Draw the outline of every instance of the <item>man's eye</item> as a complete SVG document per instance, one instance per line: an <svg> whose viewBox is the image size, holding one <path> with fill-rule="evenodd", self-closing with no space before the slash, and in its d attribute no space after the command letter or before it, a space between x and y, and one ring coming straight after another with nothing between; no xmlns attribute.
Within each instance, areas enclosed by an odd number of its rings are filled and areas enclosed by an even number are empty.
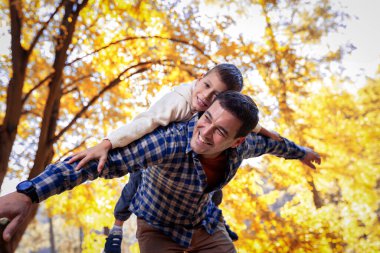
<svg viewBox="0 0 380 253"><path fill-rule="evenodd" d="M210 118L208 116L204 115L203 118L204 121L209 122L210 122Z"/></svg>
<svg viewBox="0 0 380 253"><path fill-rule="evenodd" d="M219 129L217 131L218 134L224 137L224 132Z"/></svg>

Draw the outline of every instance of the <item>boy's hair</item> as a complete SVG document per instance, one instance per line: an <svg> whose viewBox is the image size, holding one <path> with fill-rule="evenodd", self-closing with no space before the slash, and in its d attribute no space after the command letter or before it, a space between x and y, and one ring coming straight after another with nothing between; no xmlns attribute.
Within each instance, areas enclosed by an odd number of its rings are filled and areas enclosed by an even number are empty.
<svg viewBox="0 0 380 253"><path fill-rule="evenodd" d="M217 65L207 72L205 75L206 76L211 73L215 71L217 72L221 80L224 84L226 84L228 90L232 90L240 92L242 90L243 86L243 79L242 75L240 71L235 65L226 63L222 63Z"/></svg>
<svg viewBox="0 0 380 253"><path fill-rule="evenodd" d="M238 119L242 122L242 125L236 134L235 138L240 137L244 137L250 133L257 124L259 120L259 116L258 115L259 111L254 101L248 96L235 91L226 91L219 94L216 98L214 102L218 100L223 109L224 109L231 113Z"/></svg>

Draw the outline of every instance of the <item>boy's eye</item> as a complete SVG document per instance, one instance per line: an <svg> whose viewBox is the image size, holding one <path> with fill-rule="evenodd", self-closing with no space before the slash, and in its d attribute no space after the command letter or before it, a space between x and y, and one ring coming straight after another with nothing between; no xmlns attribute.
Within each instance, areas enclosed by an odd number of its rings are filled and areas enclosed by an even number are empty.
<svg viewBox="0 0 380 253"><path fill-rule="evenodd" d="M219 129L217 129L217 133L221 136L224 137L224 132Z"/></svg>
<svg viewBox="0 0 380 253"><path fill-rule="evenodd" d="M210 85L207 83L205 83L205 87L208 88L210 88Z"/></svg>

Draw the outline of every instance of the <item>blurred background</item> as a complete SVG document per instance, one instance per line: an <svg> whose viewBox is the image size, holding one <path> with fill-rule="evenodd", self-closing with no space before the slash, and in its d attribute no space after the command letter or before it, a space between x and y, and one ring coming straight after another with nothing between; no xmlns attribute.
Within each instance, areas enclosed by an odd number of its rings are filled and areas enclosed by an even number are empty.
<svg viewBox="0 0 380 253"><path fill-rule="evenodd" d="M380 0L312 0L308 1L292 0L216 0L118 1L78 0L14 1L1 1L0 10L0 176L1 196L14 190L18 182L37 175L49 164L78 151L97 144L111 131L127 122L139 113L146 110L153 101L176 85L194 80L218 63L228 62L236 65L243 73L245 86L243 93L250 95L259 106L261 124L302 145L312 147L322 155L323 163L313 172L299 162L266 156L245 162L234 179L224 190L222 209L227 222L240 238L235 244L239 252L380 252L380 159L377 152L380 148L380 29ZM128 177L113 180L98 180L77 187L73 190L54 197L39 205L35 218L30 219L28 228L22 229L15 243L19 243L16 252L101 252L105 238L104 231L113 223L113 208ZM124 227L123 252L138 252L135 219L131 218Z"/></svg>

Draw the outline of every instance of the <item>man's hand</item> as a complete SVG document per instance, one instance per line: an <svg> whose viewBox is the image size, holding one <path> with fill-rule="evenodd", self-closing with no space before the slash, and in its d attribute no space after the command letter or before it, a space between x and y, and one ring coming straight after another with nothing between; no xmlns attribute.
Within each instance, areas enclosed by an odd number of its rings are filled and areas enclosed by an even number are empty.
<svg viewBox="0 0 380 253"><path fill-rule="evenodd" d="M301 162L313 169L316 169L315 165L313 163L321 164L321 159L318 153L317 153L311 149L305 147L306 154L302 160L301 158Z"/></svg>
<svg viewBox="0 0 380 253"><path fill-rule="evenodd" d="M14 192L1 197L0 198L0 218L7 218L11 221L5 228L2 236L3 236L4 241L9 241L13 235L14 235L18 228L18 226L22 224L29 213L32 202L30 198L24 194L16 192Z"/></svg>
<svg viewBox="0 0 380 253"><path fill-rule="evenodd" d="M99 161L98 165L97 170L99 173L103 170L104 166L105 163L107 159L108 152L112 147L112 143L108 140L103 140L102 142L95 146L75 154L73 156L68 162L68 163L72 163L76 161L81 160L75 168L76 172L77 171L83 166L90 161L96 159L100 160Z"/></svg>

